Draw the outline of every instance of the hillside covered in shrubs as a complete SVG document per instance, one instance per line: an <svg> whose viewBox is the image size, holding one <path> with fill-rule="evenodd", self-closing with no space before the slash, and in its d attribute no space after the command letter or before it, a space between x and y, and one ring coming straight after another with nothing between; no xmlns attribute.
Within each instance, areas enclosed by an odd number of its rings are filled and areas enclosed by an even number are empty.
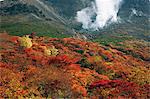
<svg viewBox="0 0 150 99"><path fill-rule="evenodd" d="M42 37L38 37L34 35L27 35L22 37L16 36L11 36L6 33L2 33L0 36L0 98L13 98L11 99L20 98L30 98L34 99L49 98L61 98L80 99L84 98L91 99L104 99L108 98L113 99L119 98L124 99L137 98L142 99L146 99L150 98L149 90L150 86L149 74L150 58L149 52L150 48L147 43L141 41L137 42L133 41L129 41L122 43L120 47L111 45L106 46L100 45L100 44L73 38L65 38L57 39L59 38Z"/></svg>

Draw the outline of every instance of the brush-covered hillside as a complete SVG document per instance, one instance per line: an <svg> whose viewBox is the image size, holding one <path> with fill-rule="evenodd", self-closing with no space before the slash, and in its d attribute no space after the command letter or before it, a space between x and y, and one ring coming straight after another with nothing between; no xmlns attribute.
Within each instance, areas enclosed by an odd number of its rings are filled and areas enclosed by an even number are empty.
<svg viewBox="0 0 150 99"><path fill-rule="evenodd" d="M150 55L149 51L150 51L149 43L142 41L126 41L119 44L122 46L118 46L110 45L104 46L99 44L79 39L71 38L63 38L39 37L33 33L22 37L9 35L6 33L2 33L0 36L0 98L30 98L34 99L45 98L57 98L80 99L85 98L90 99L109 98L114 99L118 98L125 99L136 98L143 99L147 99L150 97L149 93L150 83L149 77Z"/></svg>

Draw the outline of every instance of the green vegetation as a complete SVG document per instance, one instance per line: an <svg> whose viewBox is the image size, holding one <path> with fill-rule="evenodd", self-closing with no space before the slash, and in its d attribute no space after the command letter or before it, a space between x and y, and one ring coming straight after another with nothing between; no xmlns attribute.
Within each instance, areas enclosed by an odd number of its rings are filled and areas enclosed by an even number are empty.
<svg viewBox="0 0 150 99"><path fill-rule="evenodd" d="M91 41L97 42L103 45L107 45L111 44L121 46L119 43L119 42L123 42L123 41L131 39L131 37L127 36L121 36L117 37L116 35L116 37L114 36L110 37L112 36L103 35L101 36L100 36L97 38Z"/></svg>
<svg viewBox="0 0 150 99"><path fill-rule="evenodd" d="M38 36L47 36L61 38L65 37L69 37L69 35L65 34L61 34L67 30L66 27L58 23L51 21L52 22L39 20L35 19L32 19L32 21L26 17L30 17L25 15L24 16L22 15L18 15L16 16L10 16L12 17L6 16L1 16L1 21L0 32L4 32L5 31L12 35L16 35L20 36L34 32L36 32Z"/></svg>

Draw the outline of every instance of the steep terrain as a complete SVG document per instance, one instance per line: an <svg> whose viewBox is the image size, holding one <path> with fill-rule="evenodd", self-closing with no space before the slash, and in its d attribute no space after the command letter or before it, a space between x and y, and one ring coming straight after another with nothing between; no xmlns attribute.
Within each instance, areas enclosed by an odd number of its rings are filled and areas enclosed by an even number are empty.
<svg viewBox="0 0 150 99"><path fill-rule="evenodd" d="M132 98L145 99L150 99L149 89L150 91L150 68L150 31L149 18L150 12L149 10L150 0L124 0L119 10L118 16L120 19L118 23L113 23L102 29L95 31L82 28L82 24L76 21L77 12L87 7L90 7L93 0L2 0L0 3L0 99L7 98L19 99L26 98L38 99L45 98L54 98L80 99L84 98L91 99L128 99Z"/></svg>
<svg viewBox="0 0 150 99"><path fill-rule="evenodd" d="M61 17L57 12L52 6L48 5L43 1L39 0L16 0L14 1L6 0L2 2L1 3L0 9L1 21L1 25L0 30L1 32L6 31L10 32L14 35L18 35L25 34L28 32L36 32L40 34L44 34L44 32L48 33L44 35L51 35L58 36L56 35L65 36L61 33L64 32L65 32L66 35L68 32L72 33L71 29L68 26L67 28L67 23L65 18ZM18 33L20 32L21 34ZM25 27L27 28L24 28ZM22 32L24 33L21 33Z"/></svg>
<svg viewBox="0 0 150 99"><path fill-rule="evenodd" d="M74 35L74 31L83 33L86 37L91 39L95 39L100 42L104 42L108 39L114 39L119 37L120 39L118 40L127 39L131 39L135 38L142 39L149 41L150 37L149 28L149 20L148 20L150 12L149 9L149 4L150 4L149 0L123 0L123 2L120 8L118 15L121 19L119 23L112 24L98 31L93 31L82 29L82 28L81 24L76 21L75 19L77 12L86 7L90 6L91 4L91 0L4 0L1 4L0 8L1 22L0 32L6 31L12 33L10 34L19 35L34 32L40 33L38 34L41 35L52 36L50 35L57 36L58 34L61 36L64 34ZM110 41L116 43L114 42L116 41L112 40ZM18 20L15 19L18 18ZM91 37L88 36L91 35ZM11 19L11 24L10 22Z"/></svg>
<svg viewBox="0 0 150 99"><path fill-rule="evenodd" d="M149 76L150 54L150 50L149 43L142 41L129 41L122 43L119 47L111 45L103 46L97 43L89 42L80 39L70 38L64 38L62 39L46 37L37 37L34 33L22 37L16 36L11 36L5 33L0 34L0 72L0 98L72 98L88 98L92 99L107 98L135 98L146 99L150 97L149 94L150 83Z"/></svg>

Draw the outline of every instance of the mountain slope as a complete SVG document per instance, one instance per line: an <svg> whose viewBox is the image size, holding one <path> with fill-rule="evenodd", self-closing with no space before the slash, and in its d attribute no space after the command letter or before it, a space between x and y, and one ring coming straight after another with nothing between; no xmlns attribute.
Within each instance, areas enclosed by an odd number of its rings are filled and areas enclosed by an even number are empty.
<svg viewBox="0 0 150 99"><path fill-rule="evenodd" d="M65 36L61 33L64 32L67 34L69 30L71 34L71 32L72 32L70 28L68 28L64 18L61 17L51 6L47 6L43 1L35 0L21 0L11 1L4 0L6 1L2 2L1 3L2 6L0 7L1 11L0 13L1 15L1 26L0 30L1 32L5 31L5 30L14 34L15 35L20 32L20 33L23 32L23 34L31 32L36 32L40 34L44 34L44 32L45 32L49 33L44 35L60 35ZM18 27L18 30L15 29ZM26 28L22 27L25 26ZM18 18L17 20L15 19ZM59 34L54 34L57 33ZM11 20L11 24L10 22ZM40 31L39 29L40 27ZM18 35L20 35L19 33Z"/></svg>
<svg viewBox="0 0 150 99"><path fill-rule="evenodd" d="M50 18L52 17L53 19L52 20L58 21L57 20L63 23L64 24L66 24L62 17L60 16L58 15L60 14L56 14L54 10L51 6L49 6L42 1L38 0L23 0L25 1L21 1L29 5L32 5L39 9L41 12L42 10L42 12L47 18L51 17Z"/></svg>
<svg viewBox="0 0 150 99"><path fill-rule="evenodd" d="M63 34L72 35L76 32L84 33L82 35L86 36L86 38L91 39L95 40L93 41L106 42L110 38L111 42L116 43L117 42L113 40L117 38L120 39L117 41L132 39L143 39L149 42L150 36L149 29L150 31L149 22L149 4L150 4L149 0L123 0L122 6L120 8L118 15L121 19L119 23L114 23L98 31L93 31L82 29L82 24L78 23L75 19L77 11L79 11L82 9L91 5L91 0L10 0L4 0L0 7L1 11L1 26L0 31L7 31L14 34L24 32L23 34L31 32L36 32L43 35L51 35L57 33L64 36ZM20 20L15 20L16 18L14 17L21 17L26 19L27 20L24 24L24 21ZM14 20L14 22L10 23L5 20L8 16L11 20ZM26 26L26 28L25 29L21 26ZM41 30L37 29L37 28L41 27ZM14 23L18 24L16 27ZM15 29L19 26L18 30ZM29 23L29 26L25 25ZM45 34L45 30L46 32L48 34Z"/></svg>
<svg viewBox="0 0 150 99"><path fill-rule="evenodd" d="M149 61L137 56L132 53L127 53L131 48L133 52L138 53L138 49L141 49L134 46L141 44L139 43L131 42L133 45L128 46L128 49L120 50L122 48L117 48L113 46L103 46L96 43L88 42L84 41L80 39L70 38L63 38L63 39L44 37L38 37L32 34L27 36L20 37L16 36L11 36L5 33L6 34L0 34L0 52L0 77L0 98L94 98L98 99L101 95L102 98L148 98L149 96L149 83L150 85L149 76ZM146 43L144 46L145 50L150 50ZM143 52L139 52L141 56L145 55L143 50ZM127 41L127 46L129 43Z"/></svg>

